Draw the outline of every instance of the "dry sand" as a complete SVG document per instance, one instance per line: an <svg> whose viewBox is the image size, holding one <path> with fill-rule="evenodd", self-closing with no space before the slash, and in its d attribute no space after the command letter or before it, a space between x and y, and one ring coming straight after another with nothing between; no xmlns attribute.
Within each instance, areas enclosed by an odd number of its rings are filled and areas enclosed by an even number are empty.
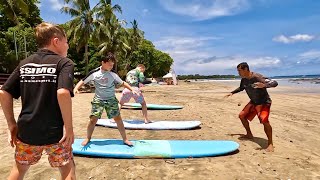
<svg viewBox="0 0 320 180"><path fill-rule="evenodd" d="M253 141L244 141L239 139L239 135L245 133L240 121L237 116L239 112L248 101L247 94L243 92L226 99L222 98L226 94L237 87L214 83L182 83L178 86L161 86L145 87L145 98L148 103L183 105L183 110L165 111L148 111L151 120L201 120L202 124L200 129L184 131L168 131L127 130L127 134L130 139L175 139L208 140L233 140L240 144L239 151L231 155L216 157L181 159L118 159L75 157L77 179L84 179L194 179L297 179L320 179L320 123L320 92L312 94L306 93L295 93L291 90L288 94L288 88L279 87L269 90L273 103L271 109L270 122L273 127L275 152L269 153L262 150L268 144L262 126L256 118L250 125L255 137ZM79 138L85 137L87 121L91 106L90 102L94 94L90 93L84 93L76 96L73 100L74 124L75 136ZM13 149L7 143L6 125L3 113L0 113L1 125L0 138L1 142L0 155L1 162L0 167L0 179L6 179L13 164ZM58 170L50 168L45 155L39 163L31 167L26 176L26 180L60 179ZM111 129L103 127L96 127L92 138L120 138L119 132L115 129ZM142 118L141 111L133 110L121 110L122 118ZM19 101L15 101L14 111L17 118L21 107Z"/></svg>

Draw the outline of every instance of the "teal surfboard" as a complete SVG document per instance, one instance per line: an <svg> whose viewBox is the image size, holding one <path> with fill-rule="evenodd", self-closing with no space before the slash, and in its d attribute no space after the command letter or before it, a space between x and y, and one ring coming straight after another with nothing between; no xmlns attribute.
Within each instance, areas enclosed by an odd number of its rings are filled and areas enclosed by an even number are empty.
<svg viewBox="0 0 320 180"><path fill-rule="evenodd" d="M154 110L171 110L182 109L183 107L184 106L168 105L152 104L147 104L147 109ZM142 108L140 103L126 103L121 107L124 109L140 109Z"/></svg>
<svg viewBox="0 0 320 180"><path fill-rule="evenodd" d="M101 157L114 158L181 158L188 158L192 157L194 158L215 156L224 155L235 151L239 148L239 144L237 142L224 140L133 140L131 141L134 145L130 147L124 144L122 140L114 139L92 139L86 146L82 146L81 143L84 139L76 139L72 147L74 155L81 155Z"/></svg>

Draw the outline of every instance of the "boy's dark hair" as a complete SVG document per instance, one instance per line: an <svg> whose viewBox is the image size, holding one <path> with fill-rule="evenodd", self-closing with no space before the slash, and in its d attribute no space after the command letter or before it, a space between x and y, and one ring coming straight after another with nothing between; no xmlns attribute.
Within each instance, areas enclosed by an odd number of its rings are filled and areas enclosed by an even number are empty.
<svg viewBox="0 0 320 180"><path fill-rule="evenodd" d="M249 72L250 68L249 70L249 64L248 66L247 62L243 62L239 64L238 63L237 68L239 68L243 70L244 70L246 67Z"/></svg>
<svg viewBox="0 0 320 180"><path fill-rule="evenodd" d="M98 56L97 59L102 62L102 61L105 62L111 61L114 62L116 61L115 55L113 53L109 52L107 54L103 54Z"/></svg>

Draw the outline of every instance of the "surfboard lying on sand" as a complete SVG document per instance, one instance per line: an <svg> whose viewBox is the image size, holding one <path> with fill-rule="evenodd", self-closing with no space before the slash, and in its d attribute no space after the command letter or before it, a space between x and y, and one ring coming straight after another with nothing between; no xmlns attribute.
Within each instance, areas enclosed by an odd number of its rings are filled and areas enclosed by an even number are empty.
<svg viewBox="0 0 320 180"><path fill-rule="evenodd" d="M192 129L197 127L200 126L201 122L196 120L192 121L154 121L151 123L145 124L143 120L123 120L124 126L127 129L137 129L156 130L179 130ZM117 128L117 125L113 119L98 119L97 124L97 125L109 127L113 128Z"/></svg>
<svg viewBox="0 0 320 180"><path fill-rule="evenodd" d="M172 110L181 109L184 107L182 106L168 105L152 104L147 104L147 109L158 110ZM121 107L124 109L140 109L142 108L140 103L126 103Z"/></svg>
<svg viewBox="0 0 320 180"><path fill-rule="evenodd" d="M104 157L111 158L188 158L192 157L196 158L201 157L215 156L224 155L235 151L239 148L239 144L233 141L215 140L132 140L133 145L134 146L130 147L124 144L122 140L114 139L92 139L86 146L82 146L81 143L84 139L75 139L73 146L72 146L74 154L90 156Z"/></svg>

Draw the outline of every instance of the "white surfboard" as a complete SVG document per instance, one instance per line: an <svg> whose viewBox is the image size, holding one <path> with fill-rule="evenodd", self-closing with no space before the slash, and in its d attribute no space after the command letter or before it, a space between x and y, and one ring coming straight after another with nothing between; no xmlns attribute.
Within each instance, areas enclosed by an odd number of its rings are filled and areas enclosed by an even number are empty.
<svg viewBox="0 0 320 180"><path fill-rule="evenodd" d="M123 120L124 126L127 129L137 129L156 130L179 130L192 129L197 127L200 126L201 122L196 120L182 121L154 121L150 123L145 124L143 120ZM117 128L117 126L116 122L112 119L98 119L97 124L98 125L113 128Z"/></svg>

